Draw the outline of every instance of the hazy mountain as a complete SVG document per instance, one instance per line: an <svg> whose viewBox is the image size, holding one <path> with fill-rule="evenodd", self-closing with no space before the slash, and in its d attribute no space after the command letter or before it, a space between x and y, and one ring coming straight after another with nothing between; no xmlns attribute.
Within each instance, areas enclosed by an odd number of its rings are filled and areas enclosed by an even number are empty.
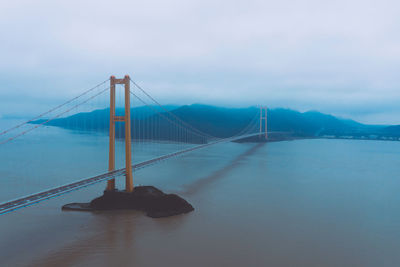
<svg viewBox="0 0 400 267"><path fill-rule="evenodd" d="M85 112L79 113L63 118L55 119L45 124L47 125L54 126L59 126L64 128L86 130L109 130L109 119L110 109L108 108L106 109L102 109L96 110L89 112ZM152 116L162 109L156 107L140 106L142 107L131 108L131 114L134 114L134 117L139 120L144 120ZM116 107L116 116L124 116L124 108L120 107ZM172 111L180 106L167 105L163 106L165 110ZM47 120L48 119L42 119L31 123L37 124Z"/></svg>
<svg viewBox="0 0 400 267"><path fill-rule="evenodd" d="M249 124L252 119L258 119L256 117L258 109L254 107L246 108L227 108L196 104L179 107L171 112L193 127L201 131L217 137L229 137L239 132Z"/></svg>
<svg viewBox="0 0 400 267"><path fill-rule="evenodd" d="M252 122L254 131L258 129L258 115L259 109L255 107L243 108L228 108L197 104L181 106L165 106L174 116L170 115L158 107L140 107L131 109L133 128L132 135L137 138L175 139L182 131L173 127L171 121L177 122L176 117L202 132L218 137L228 137L238 133ZM342 119L315 111L310 111L302 113L294 110L278 108L268 110L267 126L269 132L278 132L282 135L298 138L324 137L337 138L386 139L388 137L400 137L400 126L378 126L362 124L352 120ZM107 131L109 127L109 108L86 113L79 113L69 117L52 120L46 124L72 129L86 130ZM123 123L117 123L117 136L124 137L124 128ZM205 140L192 134L191 140L195 142L202 142ZM123 115L123 109L119 108L116 112L118 116ZM158 129L154 131L152 125L157 125ZM33 123L39 123L44 120L40 120ZM156 114L155 110L161 112Z"/></svg>
<svg viewBox="0 0 400 267"><path fill-rule="evenodd" d="M388 136L396 137L400 137L400 125L396 125L392 126L388 126L381 129L381 133L383 133L383 135Z"/></svg>

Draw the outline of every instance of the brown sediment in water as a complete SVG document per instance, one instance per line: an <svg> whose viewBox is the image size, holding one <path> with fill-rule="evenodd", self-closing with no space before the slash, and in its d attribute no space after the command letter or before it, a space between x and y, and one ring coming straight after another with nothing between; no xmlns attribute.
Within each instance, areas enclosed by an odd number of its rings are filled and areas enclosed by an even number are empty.
<svg viewBox="0 0 400 267"><path fill-rule="evenodd" d="M108 191L104 191L103 196L94 199L89 203L73 203L67 204L62 207L62 210L87 211L116 210L137 210L144 211L147 216L154 218L166 217L190 212L194 210L193 206L187 202L187 201L175 194L166 194L160 190L152 186L139 186L134 188L133 192L129 192L116 190Z"/></svg>

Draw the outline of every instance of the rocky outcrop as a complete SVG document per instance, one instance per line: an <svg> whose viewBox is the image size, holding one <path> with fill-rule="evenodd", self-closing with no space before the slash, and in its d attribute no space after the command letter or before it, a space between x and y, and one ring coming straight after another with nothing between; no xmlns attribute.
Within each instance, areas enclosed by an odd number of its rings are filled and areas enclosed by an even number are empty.
<svg viewBox="0 0 400 267"><path fill-rule="evenodd" d="M97 198L88 203L73 203L65 205L61 208L64 210L78 210L82 211L109 210L117 210L130 209L144 211L147 216L155 218L172 216L187 213L192 211L195 209L187 201L175 194L165 194L160 190L152 186L139 186L134 188L133 192L129 192L116 190L110 191L104 191L103 196Z"/></svg>

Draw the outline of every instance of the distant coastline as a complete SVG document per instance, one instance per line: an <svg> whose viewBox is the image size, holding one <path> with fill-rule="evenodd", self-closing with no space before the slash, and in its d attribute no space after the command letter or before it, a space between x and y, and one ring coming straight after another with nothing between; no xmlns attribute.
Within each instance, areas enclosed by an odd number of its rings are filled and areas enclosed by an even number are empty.
<svg viewBox="0 0 400 267"><path fill-rule="evenodd" d="M268 110L267 123L270 141L278 141L311 138L342 139L367 140L379 140L400 141L400 125L381 126L364 124L348 119L341 119L328 114L324 114L316 111L303 112L287 109L277 108ZM235 135L247 126L250 121L256 120L259 109L255 107L241 108L228 108L197 104L181 106L171 106L170 112L200 131L219 138L225 138ZM144 133L152 140L172 140L173 130L170 123L163 123L161 118L163 114L156 113L149 107L138 107L131 110L133 125L140 125L140 130L134 127L131 135L134 139ZM45 124L75 130L103 131L107 133L109 126L109 109L99 109L91 112L79 113L67 117L55 119ZM159 126L163 130L154 135L151 131L150 122L159 121ZM116 130L116 137L124 138L124 127L122 123ZM204 143L203 138L193 138L192 143ZM45 120L38 120L30 123L38 124ZM258 138L246 139L257 142ZM123 110L117 109L117 115Z"/></svg>

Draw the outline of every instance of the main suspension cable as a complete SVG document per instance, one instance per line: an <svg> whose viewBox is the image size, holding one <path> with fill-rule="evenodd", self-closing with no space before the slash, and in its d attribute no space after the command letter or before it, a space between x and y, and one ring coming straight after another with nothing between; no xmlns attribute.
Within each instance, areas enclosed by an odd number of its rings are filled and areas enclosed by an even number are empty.
<svg viewBox="0 0 400 267"><path fill-rule="evenodd" d="M57 115L38 124L31 128L16 135L9 138L4 141L0 142L0 146L1 145L5 144L35 129L57 118L58 118L64 114L86 103L92 99L103 93L108 90L110 89L108 88L106 88L82 102L77 104L74 106L62 112Z"/></svg>
<svg viewBox="0 0 400 267"><path fill-rule="evenodd" d="M108 81L110 80L108 79L99 84L87 90L81 94L57 106L35 117L31 119L14 126L1 132L0 131L0 136L5 134L16 129L21 127L22 126L38 119L62 107L85 95L99 87Z"/></svg>
<svg viewBox="0 0 400 267"><path fill-rule="evenodd" d="M164 107L156 100L144 90L144 89L131 79L130 80L133 84L135 86L140 90L155 103L161 108L169 114L174 117L178 120L183 124L195 131L203 135L210 137L210 138L219 139L219 138L203 132L199 130L191 125L187 123L177 116L168 110Z"/></svg>
<svg viewBox="0 0 400 267"><path fill-rule="evenodd" d="M207 137L206 135L198 133L188 129L185 129L184 126L181 125L173 121L162 113L158 111L153 107L147 103L141 98L131 91L129 92L141 102L145 105L152 109L156 114L163 117L169 121L170 122L176 125L182 129L189 131L195 135L196 135L203 138Z"/></svg>

